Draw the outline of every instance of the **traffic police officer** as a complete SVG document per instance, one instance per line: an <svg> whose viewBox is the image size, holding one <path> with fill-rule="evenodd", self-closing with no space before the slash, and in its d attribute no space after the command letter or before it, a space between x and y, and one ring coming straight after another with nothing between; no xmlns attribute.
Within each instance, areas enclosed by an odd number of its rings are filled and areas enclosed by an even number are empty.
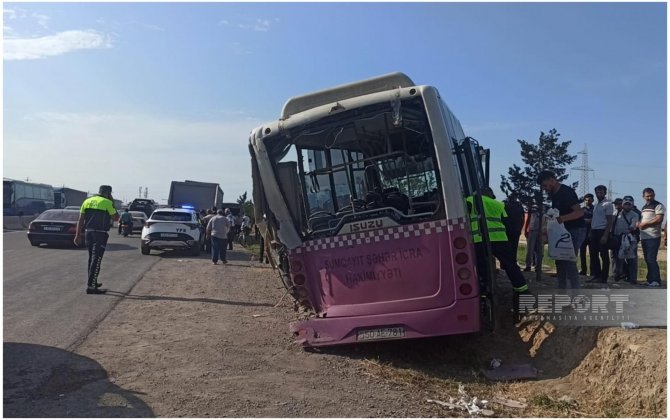
<svg viewBox="0 0 670 420"><path fill-rule="evenodd" d="M82 205L80 211L80 215L77 226L77 231L74 240L75 244L80 245L82 238L82 233L85 233L85 240L88 250L88 278L86 294L102 294L106 292L106 289L100 289L101 284L96 281L99 274L101 262L106 246L109 235L108 233L111 224L111 220L118 221L119 216L113 205L112 191L112 187L108 185L102 185L99 189L99 193L85 200Z"/></svg>
<svg viewBox="0 0 670 420"><path fill-rule="evenodd" d="M512 284L514 292L517 294L529 292L529 288L525 279L516 261L516 256L513 254L512 247L508 241L503 218L508 217L503 203L496 200L492 190L488 187L482 188L482 199L492 253L498 260L502 268L506 273ZM474 207L472 195L466 198L471 221L471 227L477 255L478 270L485 273L487 261L482 258L483 254L481 249L482 245L482 238L478 223L476 211Z"/></svg>

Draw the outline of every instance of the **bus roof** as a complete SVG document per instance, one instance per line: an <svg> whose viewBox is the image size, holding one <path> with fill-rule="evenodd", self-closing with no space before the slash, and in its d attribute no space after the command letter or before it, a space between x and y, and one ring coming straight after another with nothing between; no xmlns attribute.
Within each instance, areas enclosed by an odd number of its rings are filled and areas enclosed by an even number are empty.
<svg viewBox="0 0 670 420"><path fill-rule="evenodd" d="M323 105L355 97L389 90L401 87L408 87L416 85L406 74L400 72L396 72L380 76L331 88L290 98L285 104L282 111L281 118L283 120L287 119L292 115Z"/></svg>
<svg viewBox="0 0 670 420"><path fill-rule="evenodd" d="M39 183L33 182L25 181L14 179L3 177L3 183L6 182L11 183L9 182L38 186L53 188L50 184Z"/></svg>

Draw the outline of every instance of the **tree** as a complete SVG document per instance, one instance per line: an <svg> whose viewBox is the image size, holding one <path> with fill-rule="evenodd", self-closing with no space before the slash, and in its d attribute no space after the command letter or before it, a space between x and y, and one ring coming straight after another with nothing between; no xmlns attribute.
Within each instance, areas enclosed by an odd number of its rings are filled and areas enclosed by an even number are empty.
<svg viewBox="0 0 670 420"><path fill-rule="evenodd" d="M237 200L237 202L240 206L245 215L249 216L253 223L255 223L255 219L254 215L255 213L253 201L247 200L247 192L245 191Z"/></svg>
<svg viewBox="0 0 670 420"><path fill-rule="evenodd" d="M247 193L246 191L237 199L237 203L241 206L245 206L244 205L247 201Z"/></svg>
<svg viewBox="0 0 670 420"><path fill-rule="evenodd" d="M559 182L565 180L568 176L566 167L573 163L578 156L568 154L568 148L572 141L559 142L560 135L556 129L552 129L546 134L541 131L538 145L519 139L517 140L521 147L521 158L525 165L523 169L514 164L508 169L508 176L501 175L500 189L508 196L515 192L523 204L529 205L540 191L536 176L543 170L549 170L555 173ZM574 182L571 187L576 188L578 183Z"/></svg>

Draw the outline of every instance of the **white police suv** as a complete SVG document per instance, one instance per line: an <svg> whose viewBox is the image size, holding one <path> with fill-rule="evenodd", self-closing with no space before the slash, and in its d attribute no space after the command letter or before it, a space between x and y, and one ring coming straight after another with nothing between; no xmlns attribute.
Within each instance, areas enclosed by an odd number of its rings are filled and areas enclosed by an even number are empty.
<svg viewBox="0 0 670 420"><path fill-rule="evenodd" d="M188 208L159 208L153 212L144 224L141 236L141 250L142 254L146 255L150 254L151 249L182 249L189 250L192 255L199 255L204 236L195 210Z"/></svg>

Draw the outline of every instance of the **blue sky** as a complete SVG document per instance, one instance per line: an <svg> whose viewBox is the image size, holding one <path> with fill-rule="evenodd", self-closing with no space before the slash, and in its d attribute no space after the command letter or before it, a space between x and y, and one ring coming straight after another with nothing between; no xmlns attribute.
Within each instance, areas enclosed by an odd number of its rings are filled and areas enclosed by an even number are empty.
<svg viewBox="0 0 670 420"><path fill-rule="evenodd" d="M590 167L595 170L589 186L611 183L617 196L633 195L640 204L642 188L652 186L660 200L667 204L667 56L666 3L343 3L3 3L4 79L3 176L93 191L101 184L113 184L116 198L135 199L140 186L149 188L149 196L161 202L167 199L170 181L187 179L221 183L227 201L234 201L245 191L251 192L248 134L255 126L276 119L288 97L395 71L405 72L418 84L435 85L463 125L465 132L492 150L492 185L497 192L501 177L513 163L522 165L517 139L537 142L540 132L556 128L564 140L572 140L571 153L576 154L588 145ZM570 181L580 180L580 172L572 171Z"/></svg>

